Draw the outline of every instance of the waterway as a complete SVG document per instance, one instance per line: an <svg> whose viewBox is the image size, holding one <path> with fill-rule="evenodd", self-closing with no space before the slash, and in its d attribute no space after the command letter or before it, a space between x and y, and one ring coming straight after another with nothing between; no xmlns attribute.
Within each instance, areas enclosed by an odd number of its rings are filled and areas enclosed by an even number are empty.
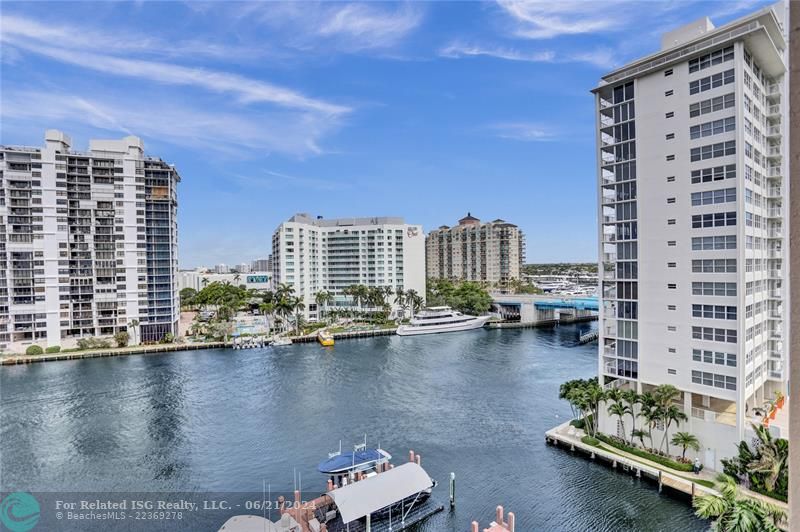
<svg viewBox="0 0 800 532"><path fill-rule="evenodd" d="M707 523L694 517L688 503L659 493L654 486L544 443L543 433L569 416L569 405L557 399L559 384L571 378L590 376L596 372L596 344L576 345L577 337L595 323L529 330L483 330L464 333L410 337L386 337L341 341L332 349L310 344L252 350L210 350L45 363L0 368L0 483L1 492L30 491L43 499L42 519L49 518L53 498L83 497L85 493L125 499L132 492L162 492L160 498L169 498L171 492L209 493L232 500L244 493L289 493L300 478L306 493L323 491L326 478L316 472L316 464L342 443L345 449L367 437L370 445L380 444L403 463L410 448L421 454L424 468L441 483L433 495L447 505L447 476L454 471L457 479L457 504L425 522L418 530L465 532L474 518L487 527L498 503L515 512L519 531L706 530ZM60 522L57 529L74 530L215 530L230 513L249 513L243 510L227 512L199 511L192 519L165 523L127 521L110 524Z"/></svg>

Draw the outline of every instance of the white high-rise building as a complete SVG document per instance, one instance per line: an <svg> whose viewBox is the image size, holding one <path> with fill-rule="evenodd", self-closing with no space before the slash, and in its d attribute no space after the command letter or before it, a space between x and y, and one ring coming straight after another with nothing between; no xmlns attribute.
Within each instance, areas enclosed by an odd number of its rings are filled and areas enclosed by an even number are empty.
<svg viewBox="0 0 800 532"><path fill-rule="evenodd" d="M314 320L319 317L315 297L319 291L329 292L335 297L329 307L350 307L354 303L342 292L346 287L359 284L374 287L390 287L393 291L414 289L423 298L425 293L425 239L421 225L407 225L402 218L388 217L325 219L301 213L293 216L274 231L272 242L273 286L284 283L294 287L295 295L304 298L306 319ZM394 307L394 296L388 296L386 301Z"/></svg>
<svg viewBox="0 0 800 532"><path fill-rule="evenodd" d="M179 310L177 284L177 184L181 180L175 168L157 158L145 156L141 139L131 136L118 140L92 140L88 152L71 151L70 138L58 130L47 130L44 148L0 146L0 311L0 348L21 352L29 345L73 347L79 338L109 336L127 329L133 342L159 341L166 333L178 334Z"/></svg>
<svg viewBox="0 0 800 532"><path fill-rule="evenodd" d="M672 384L681 391L679 403L689 420L678 429L697 435L702 449L697 454L706 467L721 469L720 459L736 454L735 444L747 437L752 423L762 423L761 408L777 391L787 393L788 263L787 256L788 140L788 85L784 3L716 28L705 18L664 35L661 50L605 75L596 90L599 197L600 276L602 287L599 364L600 384L646 392L661 384ZM614 434L619 430L618 418L603 415L601 430ZM788 438L780 411L770 430Z"/></svg>

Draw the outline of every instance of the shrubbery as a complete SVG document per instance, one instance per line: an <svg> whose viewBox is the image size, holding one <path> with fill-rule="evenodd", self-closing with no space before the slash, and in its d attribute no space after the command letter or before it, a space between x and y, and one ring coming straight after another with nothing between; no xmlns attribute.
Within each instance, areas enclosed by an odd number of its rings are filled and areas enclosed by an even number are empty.
<svg viewBox="0 0 800 532"><path fill-rule="evenodd" d="M59 346L50 346L45 349L45 352L49 354L58 353L61 351L61 347Z"/></svg>
<svg viewBox="0 0 800 532"><path fill-rule="evenodd" d="M90 337L91 338L82 338L77 341L77 345L80 350L85 350L107 348L111 348L111 343L106 339Z"/></svg>
<svg viewBox="0 0 800 532"><path fill-rule="evenodd" d="M596 436L599 440L611 446L642 458L649 460L678 471L689 472L693 472L693 465L690 463L681 463L670 458L652 453L638 448L632 447L618 438L608 436L597 432Z"/></svg>
<svg viewBox="0 0 800 532"><path fill-rule="evenodd" d="M129 342L130 337L128 332L124 331L120 331L114 335L114 339L118 347L122 348L123 347L127 347Z"/></svg>
<svg viewBox="0 0 800 532"><path fill-rule="evenodd" d="M598 439L591 436L586 435L581 438L581 441L585 444L593 446L599 446L600 442Z"/></svg>
<svg viewBox="0 0 800 532"><path fill-rule="evenodd" d="M43 350L40 346L36 345L31 345L25 350L26 355L30 356L34 356L43 354Z"/></svg>

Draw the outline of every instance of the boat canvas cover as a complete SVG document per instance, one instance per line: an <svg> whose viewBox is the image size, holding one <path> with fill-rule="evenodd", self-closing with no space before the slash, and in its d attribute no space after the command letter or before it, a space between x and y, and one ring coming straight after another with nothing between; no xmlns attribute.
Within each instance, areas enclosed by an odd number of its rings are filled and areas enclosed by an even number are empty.
<svg viewBox="0 0 800 532"><path fill-rule="evenodd" d="M418 493L432 488L433 481L422 467L412 461L384 472L360 481L333 490L327 493L334 501L341 515L343 523L348 523L376 512L402 500L414 496Z"/></svg>
<svg viewBox="0 0 800 532"><path fill-rule="evenodd" d="M346 452L331 458L322 462L318 465L318 471L325 474L331 474L351 470L355 464L356 467L361 464L375 462L386 457L377 449L365 449L365 450L354 452Z"/></svg>

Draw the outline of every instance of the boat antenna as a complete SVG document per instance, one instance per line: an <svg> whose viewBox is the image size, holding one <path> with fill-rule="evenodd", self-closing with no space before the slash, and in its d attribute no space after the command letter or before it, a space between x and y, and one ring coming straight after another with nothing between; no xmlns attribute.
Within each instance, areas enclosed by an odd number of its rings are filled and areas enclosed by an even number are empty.
<svg viewBox="0 0 800 532"><path fill-rule="evenodd" d="M293 470L293 490L296 490L297 488L297 474L296 467L294 467Z"/></svg>

